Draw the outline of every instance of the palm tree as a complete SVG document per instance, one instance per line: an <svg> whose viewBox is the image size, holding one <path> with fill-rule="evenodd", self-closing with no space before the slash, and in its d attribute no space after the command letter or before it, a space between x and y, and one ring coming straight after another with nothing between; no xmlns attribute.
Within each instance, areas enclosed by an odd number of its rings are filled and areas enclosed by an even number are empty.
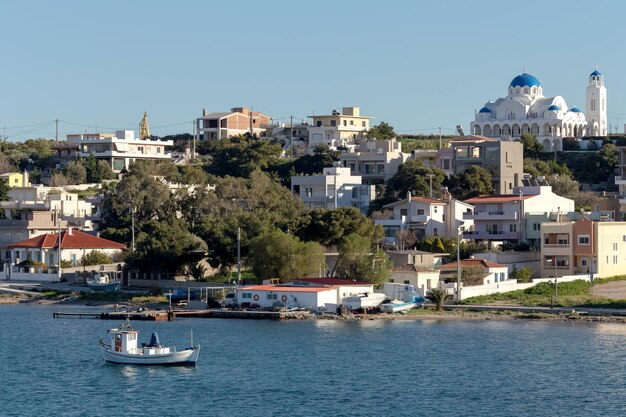
<svg viewBox="0 0 626 417"><path fill-rule="evenodd" d="M197 281L199 281L204 278L206 273L207 269L204 265L194 263L190 263L187 269L189 274Z"/></svg>
<svg viewBox="0 0 626 417"><path fill-rule="evenodd" d="M449 294L443 289L435 288L430 290L430 292L426 295L426 299L436 304L436 311L439 311L443 309L443 306L446 300L447 300L453 297Z"/></svg>

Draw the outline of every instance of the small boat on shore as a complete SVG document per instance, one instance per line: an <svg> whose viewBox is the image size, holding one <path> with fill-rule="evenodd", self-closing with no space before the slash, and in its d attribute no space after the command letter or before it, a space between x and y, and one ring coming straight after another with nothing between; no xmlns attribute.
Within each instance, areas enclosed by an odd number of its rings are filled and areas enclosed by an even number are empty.
<svg viewBox="0 0 626 417"><path fill-rule="evenodd" d="M178 351L173 347L162 346L159 341L157 333L152 333L151 341L147 344L143 343L141 347L138 347L138 338L139 332L131 327L129 323L124 323L118 328L109 329L110 342L106 343L103 339L99 340L103 357L106 362L121 364L160 366L195 366L199 355L200 346L193 346L193 335L191 339L191 347Z"/></svg>
<svg viewBox="0 0 626 417"><path fill-rule="evenodd" d="M409 310L423 306L424 299L416 296L412 300L407 302L400 300L394 300L388 303L384 303L380 305L381 312L392 313L396 313Z"/></svg>
<svg viewBox="0 0 626 417"><path fill-rule="evenodd" d="M348 308L352 311L356 311L362 309L377 308L383 303L386 298L385 294L379 293L361 293L349 296L342 299L341 302L342 305Z"/></svg>
<svg viewBox="0 0 626 417"><path fill-rule="evenodd" d="M120 291L121 285L120 278L116 277L114 273L98 272L92 278L88 278L86 281L87 287L95 291L110 292L116 292Z"/></svg>

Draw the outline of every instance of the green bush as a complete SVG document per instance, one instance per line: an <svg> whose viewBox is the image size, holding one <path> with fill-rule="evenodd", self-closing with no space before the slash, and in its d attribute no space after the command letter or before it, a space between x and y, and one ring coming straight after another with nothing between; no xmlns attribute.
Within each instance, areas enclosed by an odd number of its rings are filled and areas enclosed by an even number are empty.
<svg viewBox="0 0 626 417"><path fill-rule="evenodd" d="M96 265L107 264L113 263L113 260L107 255L100 251L94 250L82 257L80 264L84 266Z"/></svg>

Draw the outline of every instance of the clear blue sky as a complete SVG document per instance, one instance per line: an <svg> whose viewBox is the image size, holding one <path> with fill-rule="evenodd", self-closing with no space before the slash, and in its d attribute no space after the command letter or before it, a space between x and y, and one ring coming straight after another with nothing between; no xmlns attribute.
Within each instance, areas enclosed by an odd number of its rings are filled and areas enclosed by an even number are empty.
<svg viewBox="0 0 626 417"><path fill-rule="evenodd" d="M54 124L19 127L60 119L61 134L100 130L108 133L117 128L136 129L145 110L154 135L191 132L192 121L205 107L210 111L224 111L236 106L250 106L286 123L292 115L298 120L312 114L323 114L344 106L360 106L362 114L374 116L373 124L385 120L402 133L435 133L439 125L449 134L458 123L466 127L485 102L505 95L510 80L525 68L541 81L545 95L563 95L568 105L584 109L587 78L596 65L604 73L608 92L609 124L626 124L626 57L624 53L626 2L618 1L403 1L149 1L31 1L1 1L2 46L0 123L11 140L54 136Z"/></svg>

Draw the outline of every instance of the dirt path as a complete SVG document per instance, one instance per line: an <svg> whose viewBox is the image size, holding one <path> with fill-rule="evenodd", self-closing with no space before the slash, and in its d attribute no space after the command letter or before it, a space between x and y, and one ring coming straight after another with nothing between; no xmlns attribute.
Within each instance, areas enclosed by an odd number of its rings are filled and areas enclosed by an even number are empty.
<svg viewBox="0 0 626 417"><path fill-rule="evenodd" d="M626 299L626 281L614 281L594 286L591 290L593 295L599 296L611 299L621 300Z"/></svg>

